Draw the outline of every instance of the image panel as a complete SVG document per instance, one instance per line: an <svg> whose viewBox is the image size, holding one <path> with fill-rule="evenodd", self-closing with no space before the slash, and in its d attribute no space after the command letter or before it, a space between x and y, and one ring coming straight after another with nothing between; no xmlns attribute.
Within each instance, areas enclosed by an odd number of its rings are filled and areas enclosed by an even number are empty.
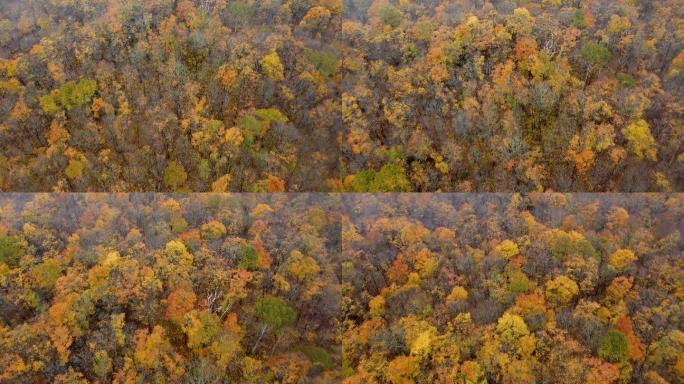
<svg viewBox="0 0 684 384"><path fill-rule="evenodd" d="M0 5L0 190L18 192L72 191L77 192L239 192L330 191L338 178L339 140L341 129L340 102L336 76L339 56L336 40L340 25L341 3L337 0L307 1L209 0L155 1L135 0L93 1L5 0Z"/></svg>
<svg viewBox="0 0 684 384"><path fill-rule="evenodd" d="M684 195L680 194L348 194L343 196L341 285L342 297L342 373L347 383L671 383L682 381L680 368L684 354L683 290L684 286Z"/></svg>
<svg viewBox="0 0 684 384"><path fill-rule="evenodd" d="M531 192L550 191L575 192L684 192L683 121L684 43L684 3L676 0L649 1L611 0L582 1L540 0L523 1L437 0L344 0L341 37L344 48L342 88L342 111L345 135L342 144L342 173L345 190L360 192Z"/></svg>
<svg viewBox="0 0 684 384"><path fill-rule="evenodd" d="M339 202L335 196L320 194L4 194L0 195L0 383L326 383L339 382L341 357L337 333L340 296L335 267L339 262Z"/></svg>

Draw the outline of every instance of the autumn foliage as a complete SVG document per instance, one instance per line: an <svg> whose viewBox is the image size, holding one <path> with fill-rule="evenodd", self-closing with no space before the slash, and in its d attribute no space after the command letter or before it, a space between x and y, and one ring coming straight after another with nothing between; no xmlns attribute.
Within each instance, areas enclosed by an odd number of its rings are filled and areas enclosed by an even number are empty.
<svg viewBox="0 0 684 384"><path fill-rule="evenodd" d="M659 192L683 191L684 179L682 84L684 80L684 6L680 0L492 0L191 0L175 1L111 0L3 0L0 9L0 191L164 191L261 192L304 191L399 192L415 191L494 192L566 191Z"/></svg>
<svg viewBox="0 0 684 384"><path fill-rule="evenodd" d="M351 191L423 191L492 192L511 191L681 191L683 187L682 126L684 47L684 4L675 0L646 1L614 0L567 1L563 0L500 1L451 0L447 1L351 0L343 2L343 18L339 38L344 49L341 114L346 132L342 144L342 178L349 181L344 187Z"/></svg>
<svg viewBox="0 0 684 384"><path fill-rule="evenodd" d="M615 194L568 194L547 193L526 195L506 194L387 194L343 195L342 264L338 267L342 277L343 306L342 323L342 383L557 383L680 383L683 347L681 325L670 316L683 302L680 293L684 276L682 230L684 203L681 195Z"/></svg>
<svg viewBox="0 0 684 384"><path fill-rule="evenodd" d="M339 225L324 213L338 206L332 198L315 195L238 195L222 194L165 196L160 194L42 194L33 195L0 195L0 383L239 383L302 382L324 383L340 381L341 359L336 327L339 311L339 288L332 264L339 254L334 244Z"/></svg>
<svg viewBox="0 0 684 384"><path fill-rule="evenodd" d="M271 1L237 0L129 1L7 0L0 3L0 191L105 191L112 192L163 191L264 192L329 190L328 180L338 178L339 155L337 137L341 129L337 84L337 62L342 58L337 40L341 16L341 1Z"/></svg>

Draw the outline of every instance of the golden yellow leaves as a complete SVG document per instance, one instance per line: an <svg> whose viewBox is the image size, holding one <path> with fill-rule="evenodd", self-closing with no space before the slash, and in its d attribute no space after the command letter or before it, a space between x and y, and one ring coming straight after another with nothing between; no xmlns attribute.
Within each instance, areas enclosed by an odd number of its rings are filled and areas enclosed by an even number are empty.
<svg viewBox="0 0 684 384"><path fill-rule="evenodd" d="M405 127L405 123L411 119L412 111L409 105L400 101L395 101L384 98L383 101L383 110L385 118L392 124L396 127L399 128Z"/></svg>
<svg viewBox="0 0 684 384"><path fill-rule="evenodd" d="M233 146L238 147L243 143L244 139L244 137L240 128L238 127L231 127L226 131L225 135L225 139L227 143Z"/></svg>
<svg viewBox="0 0 684 384"><path fill-rule="evenodd" d="M384 315L386 302L385 298L381 295L374 296L369 302L369 311L372 317L381 317Z"/></svg>
<svg viewBox="0 0 684 384"><path fill-rule="evenodd" d="M267 204L263 203L259 203L252 209L251 214L252 216L256 217L260 217L268 214L274 212L273 208L272 208Z"/></svg>
<svg viewBox="0 0 684 384"><path fill-rule="evenodd" d="M409 351L412 356L416 356L421 359L426 357L430 354L433 344L436 340L438 333L437 329L428 322L424 320L420 320L414 316L410 315L401 319L400 322L404 331L405 340L409 347Z"/></svg>
<svg viewBox="0 0 684 384"><path fill-rule="evenodd" d="M608 31L613 34L618 34L629 29L631 27L631 23L628 17L624 16L612 15L608 24Z"/></svg>
<svg viewBox="0 0 684 384"><path fill-rule="evenodd" d="M269 54L264 56L260 62L264 73L269 79L276 81L284 80L284 67L277 52L274 50Z"/></svg>
<svg viewBox="0 0 684 384"><path fill-rule="evenodd" d="M173 351L173 347L166 336L166 330L157 324L153 329L151 333L146 329L138 330L135 336L136 345L134 355L135 362L144 368L154 370L164 368L168 370L172 377L180 376L183 372L183 368L179 364L180 357Z"/></svg>
<svg viewBox="0 0 684 384"><path fill-rule="evenodd" d="M120 346L124 345L125 341L125 334L123 330L125 323L125 313L121 313L117 314L112 314L110 324L114 334L117 344Z"/></svg>
<svg viewBox="0 0 684 384"><path fill-rule="evenodd" d="M164 251L165 256L167 257L170 263L178 264L185 266L190 266L193 261L193 256L187 250L185 244L179 241L175 240L170 240L166 245Z"/></svg>
<svg viewBox="0 0 684 384"><path fill-rule="evenodd" d="M320 267L314 258L307 256L296 250L291 252L287 262L287 269L290 274L292 274L300 283L308 277L314 275L320 271Z"/></svg>
<svg viewBox="0 0 684 384"><path fill-rule="evenodd" d="M212 240L216 240L226 235L227 230L224 224L217 220L213 220L201 226L201 234L203 239Z"/></svg>
<svg viewBox="0 0 684 384"><path fill-rule="evenodd" d="M27 364L22 357L14 353L4 353L0 358L0 380L10 380L17 377L23 373L29 371L31 368L31 366Z"/></svg>
<svg viewBox="0 0 684 384"><path fill-rule="evenodd" d="M343 93L342 98L342 109L341 107L342 118L345 124L348 128L348 132L346 136L346 140L353 153L358 154L365 154L370 153L372 147L369 135L366 129L366 123L360 110L355 97L347 93Z"/></svg>
<svg viewBox="0 0 684 384"><path fill-rule="evenodd" d="M561 275L552 280L551 280L546 283L546 297L549 302L556 306L561 306L569 303L579 292L579 287L573 280L565 276Z"/></svg>
<svg viewBox="0 0 684 384"><path fill-rule="evenodd" d="M41 263L32 267L27 274L33 287L44 290L51 290L55 285L56 281L60 276L62 272L62 266L57 263L54 259L46 259Z"/></svg>
<svg viewBox="0 0 684 384"><path fill-rule="evenodd" d="M534 24L535 19L526 8L517 8L513 11L513 15L510 17L509 26L512 32L521 35L527 35L531 33L532 27Z"/></svg>
<svg viewBox="0 0 684 384"><path fill-rule="evenodd" d="M575 166L580 175L585 176L595 165L597 154L611 148L619 150L613 146L616 134L615 129L610 123L597 123L591 122L582 130L581 134L574 135L570 142L566 152L566 160L571 161ZM611 108L603 103L589 103L587 110L602 114L608 117L613 113Z"/></svg>
<svg viewBox="0 0 684 384"><path fill-rule="evenodd" d="M452 289L449 295L447 296L446 301L448 302L452 302L456 301L465 300L468 298L468 293L467 291L464 287L457 285L452 288Z"/></svg>
<svg viewBox="0 0 684 384"><path fill-rule="evenodd" d="M439 153L435 151L433 151L430 156L435 162L435 168L441 173L446 175L449 171L449 166L447 162L445 161L443 156Z"/></svg>
<svg viewBox="0 0 684 384"><path fill-rule="evenodd" d="M496 330L500 337L503 343L511 345L518 345L521 338L531 334L524 320L520 316L509 313L505 313L497 320Z"/></svg>
<svg viewBox="0 0 684 384"><path fill-rule="evenodd" d="M400 232L399 238L400 244L405 245L411 245L419 242L426 238L430 235L430 231L421 224L419 223L407 222L402 223L391 224L397 226Z"/></svg>
<svg viewBox="0 0 684 384"><path fill-rule="evenodd" d="M76 179L80 179L83 173L85 166L84 161L75 159L70 159L67 167L65 170L65 174L68 178L73 180Z"/></svg>
<svg viewBox="0 0 684 384"><path fill-rule="evenodd" d="M420 367L419 363L419 359L413 356L402 356L397 357L388 363L385 375L391 384L409 384L413 383L412 377L417 374Z"/></svg>
<svg viewBox="0 0 684 384"><path fill-rule="evenodd" d="M227 174L220 177L212 183L212 192L225 192L229 190L231 179L232 181L232 176Z"/></svg>
<svg viewBox="0 0 684 384"><path fill-rule="evenodd" d="M418 273L420 277L426 277L430 275L435 271L437 267L437 263L436 258L432 255L428 249L424 248L414 256L415 264L415 268Z"/></svg>
<svg viewBox="0 0 684 384"><path fill-rule="evenodd" d="M273 282L277 289L278 290L284 292L289 292L291 288L291 285L286 278L282 275L278 273L276 273L273 277Z"/></svg>
<svg viewBox="0 0 684 384"><path fill-rule="evenodd" d="M320 6L315 6L310 9L302 19L300 26L316 30L319 29L323 29L327 26L330 21L332 17L332 12L328 8Z"/></svg>
<svg viewBox="0 0 684 384"><path fill-rule="evenodd" d="M638 158L643 159L645 158L656 161L656 157L655 140L651 134L649 125L644 119L640 119L626 126L621 131L628 143L628 147L632 153L634 153Z"/></svg>
<svg viewBox="0 0 684 384"><path fill-rule="evenodd" d="M618 271L622 271L628 267L639 258L635 255L632 251L628 249L618 249L613 253L609 256L608 261L610 265Z"/></svg>
<svg viewBox="0 0 684 384"><path fill-rule="evenodd" d="M496 254L500 255L502 257L506 260L510 260L511 259L519 254L519 249L517 244L510 240L506 239L496 246L494 250Z"/></svg>

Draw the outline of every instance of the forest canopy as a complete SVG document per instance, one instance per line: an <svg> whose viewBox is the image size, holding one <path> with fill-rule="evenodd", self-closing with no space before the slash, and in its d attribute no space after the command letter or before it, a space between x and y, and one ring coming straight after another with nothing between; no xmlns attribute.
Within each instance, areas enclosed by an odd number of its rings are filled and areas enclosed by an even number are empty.
<svg viewBox="0 0 684 384"><path fill-rule="evenodd" d="M9 0L0 2L0 191L215 191L273 192L330 190L338 177L338 136L342 130L335 71L341 58L336 38L340 29L341 1L173 0L105 0L83 1L53 0Z"/></svg>
<svg viewBox="0 0 684 384"><path fill-rule="evenodd" d="M0 0L0 384L75 384L258 384L684 384L684 0Z"/></svg>
<svg viewBox="0 0 684 384"><path fill-rule="evenodd" d="M682 383L684 347L684 196L678 194L282 194L69 194L0 194L0 383L238 383L515 384L548 382L572 384Z"/></svg>
<svg viewBox="0 0 684 384"><path fill-rule="evenodd" d="M406 191L499 192L561 191L566 192L667 192L684 190L684 3L676 0L174 0L4 0L0 4L0 191L105 191L118 192L159 191L268 192L299 191L402 192Z"/></svg>
<svg viewBox="0 0 684 384"><path fill-rule="evenodd" d="M340 309L339 287L334 266L339 255L339 219L325 213L340 206L335 199L323 195L231 194L49 194L0 194L0 382L5 383L322 383L339 382L340 351L337 332Z"/></svg>
<svg viewBox="0 0 684 384"><path fill-rule="evenodd" d="M628 383L684 383L684 296L680 295L684 286L684 196L657 194L425 194L371 194L342 196L342 264L339 268L342 295L342 375L344 384L371 383L384 384L437 383L441 384Z"/></svg>
<svg viewBox="0 0 684 384"><path fill-rule="evenodd" d="M341 149L343 188L348 191L455 191L461 192L542 191L682 191L684 187L684 70L684 3L678 0L415 0L344 0L340 38L344 51L341 103L345 134ZM391 175L382 175L387 166L394 170Z"/></svg>

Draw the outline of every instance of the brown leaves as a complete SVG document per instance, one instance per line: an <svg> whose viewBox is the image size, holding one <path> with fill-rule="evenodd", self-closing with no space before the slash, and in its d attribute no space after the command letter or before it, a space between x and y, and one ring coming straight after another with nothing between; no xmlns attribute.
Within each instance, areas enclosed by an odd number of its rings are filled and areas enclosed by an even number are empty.
<svg viewBox="0 0 684 384"><path fill-rule="evenodd" d="M637 335L635 335L633 330L632 325L631 319L627 316L621 316L617 321L615 325L616 329L617 329L627 336L629 344L629 349L628 356L630 360L636 361L640 361L644 359L645 355L645 347Z"/></svg>

